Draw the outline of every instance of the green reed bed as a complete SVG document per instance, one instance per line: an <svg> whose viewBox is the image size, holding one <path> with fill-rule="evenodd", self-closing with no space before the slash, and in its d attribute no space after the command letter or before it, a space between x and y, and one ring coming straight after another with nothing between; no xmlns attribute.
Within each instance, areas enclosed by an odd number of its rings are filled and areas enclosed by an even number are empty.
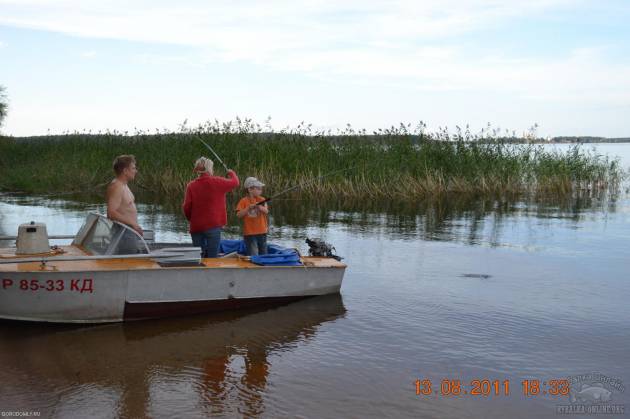
<svg viewBox="0 0 630 419"><path fill-rule="evenodd" d="M485 194L522 193L533 191L566 194L582 189L599 189L616 187L622 175L618 162L575 147L565 153L545 151L542 146L509 144L493 138L446 138L442 135L419 133L412 134L402 129L379 131L373 135L353 131L334 134L327 132L313 133L302 128L277 132L264 132L239 124L236 128L225 124L204 126L194 130L184 128L179 132L133 133L76 133L52 136L22 138L0 137L0 190L34 193L70 193L99 192L112 177L111 164L114 157L120 154L135 154L140 170L136 183L138 187L157 193L164 199L181 200L186 183L193 177L192 162L201 155L212 157L198 138L211 145L227 164L242 177L256 176L268 185L266 194L272 194L299 183L307 182L300 191L314 197L379 198L399 198L451 192ZM317 177L343 168L349 170L324 178ZM215 161L215 172L222 175L223 169Z"/></svg>

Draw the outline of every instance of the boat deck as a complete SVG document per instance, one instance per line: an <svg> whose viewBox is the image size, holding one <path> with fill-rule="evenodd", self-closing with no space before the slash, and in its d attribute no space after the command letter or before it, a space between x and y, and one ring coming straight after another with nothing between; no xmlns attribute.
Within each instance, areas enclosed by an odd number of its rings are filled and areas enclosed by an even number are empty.
<svg viewBox="0 0 630 419"><path fill-rule="evenodd" d="M157 270L180 269L253 269L286 268L346 268L345 264L334 259L321 257L300 257L304 266L262 266L254 264L245 258L239 257L201 259L201 266L175 267L162 267L148 255L143 255L139 258L117 258L113 255L111 259L89 260L55 260L56 257L89 256L89 253L74 245L58 247L65 252L54 255L15 255L15 248L0 248L0 272L40 272L45 271L68 272L86 272L132 270ZM47 261L44 265L41 261L8 263L12 259L22 259L26 257L30 258L39 257Z"/></svg>
<svg viewBox="0 0 630 419"><path fill-rule="evenodd" d="M0 248L0 261L5 260L11 259L41 257L52 258L56 256L86 256L91 255L81 248L77 246L71 245L67 245L65 246L58 246L58 251L52 251L48 253L30 255L22 255L16 254L17 248L13 247L7 248Z"/></svg>

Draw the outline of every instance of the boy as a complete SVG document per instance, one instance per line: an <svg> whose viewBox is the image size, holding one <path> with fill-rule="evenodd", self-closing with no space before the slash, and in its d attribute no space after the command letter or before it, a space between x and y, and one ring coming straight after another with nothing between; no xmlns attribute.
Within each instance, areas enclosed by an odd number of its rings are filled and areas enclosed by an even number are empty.
<svg viewBox="0 0 630 419"><path fill-rule="evenodd" d="M243 233L248 256L262 255L267 253L267 240L268 224L267 219L268 209L267 204L257 205L257 203L266 200L261 195L264 184L254 177L249 177L244 181L244 186L247 191L247 195L238 202L236 209L238 217L243 220Z"/></svg>

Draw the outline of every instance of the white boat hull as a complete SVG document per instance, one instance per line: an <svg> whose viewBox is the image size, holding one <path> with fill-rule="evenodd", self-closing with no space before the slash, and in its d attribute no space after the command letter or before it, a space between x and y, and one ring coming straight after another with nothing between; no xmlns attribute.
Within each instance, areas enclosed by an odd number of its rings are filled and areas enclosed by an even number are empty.
<svg viewBox="0 0 630 419"><path fill-rule="evenodd" d="M61 271L0 272L0 318L18 320L73 323L90 323L113 322L187 314L244 307L258 304L289 301L311 296L339 293L345 268L342 263L337 266L245 267L239 266L232 267L172 268L101 271Z"/></svg>

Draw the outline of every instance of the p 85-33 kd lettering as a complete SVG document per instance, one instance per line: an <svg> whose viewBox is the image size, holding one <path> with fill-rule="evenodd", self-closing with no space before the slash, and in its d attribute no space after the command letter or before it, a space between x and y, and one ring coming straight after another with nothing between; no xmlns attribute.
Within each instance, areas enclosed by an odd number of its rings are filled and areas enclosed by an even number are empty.
<svg viewBox="0 0 630 419"><path fill-rule="evenodd" d="M64 280L65 279L48 280L28 279L15 280L8 278L2 278L1 282L2 286L1 290L18 289L22 291L37 292L77 292L81 294L94 292L93 283L93 278L83 278Z"/></svg>

